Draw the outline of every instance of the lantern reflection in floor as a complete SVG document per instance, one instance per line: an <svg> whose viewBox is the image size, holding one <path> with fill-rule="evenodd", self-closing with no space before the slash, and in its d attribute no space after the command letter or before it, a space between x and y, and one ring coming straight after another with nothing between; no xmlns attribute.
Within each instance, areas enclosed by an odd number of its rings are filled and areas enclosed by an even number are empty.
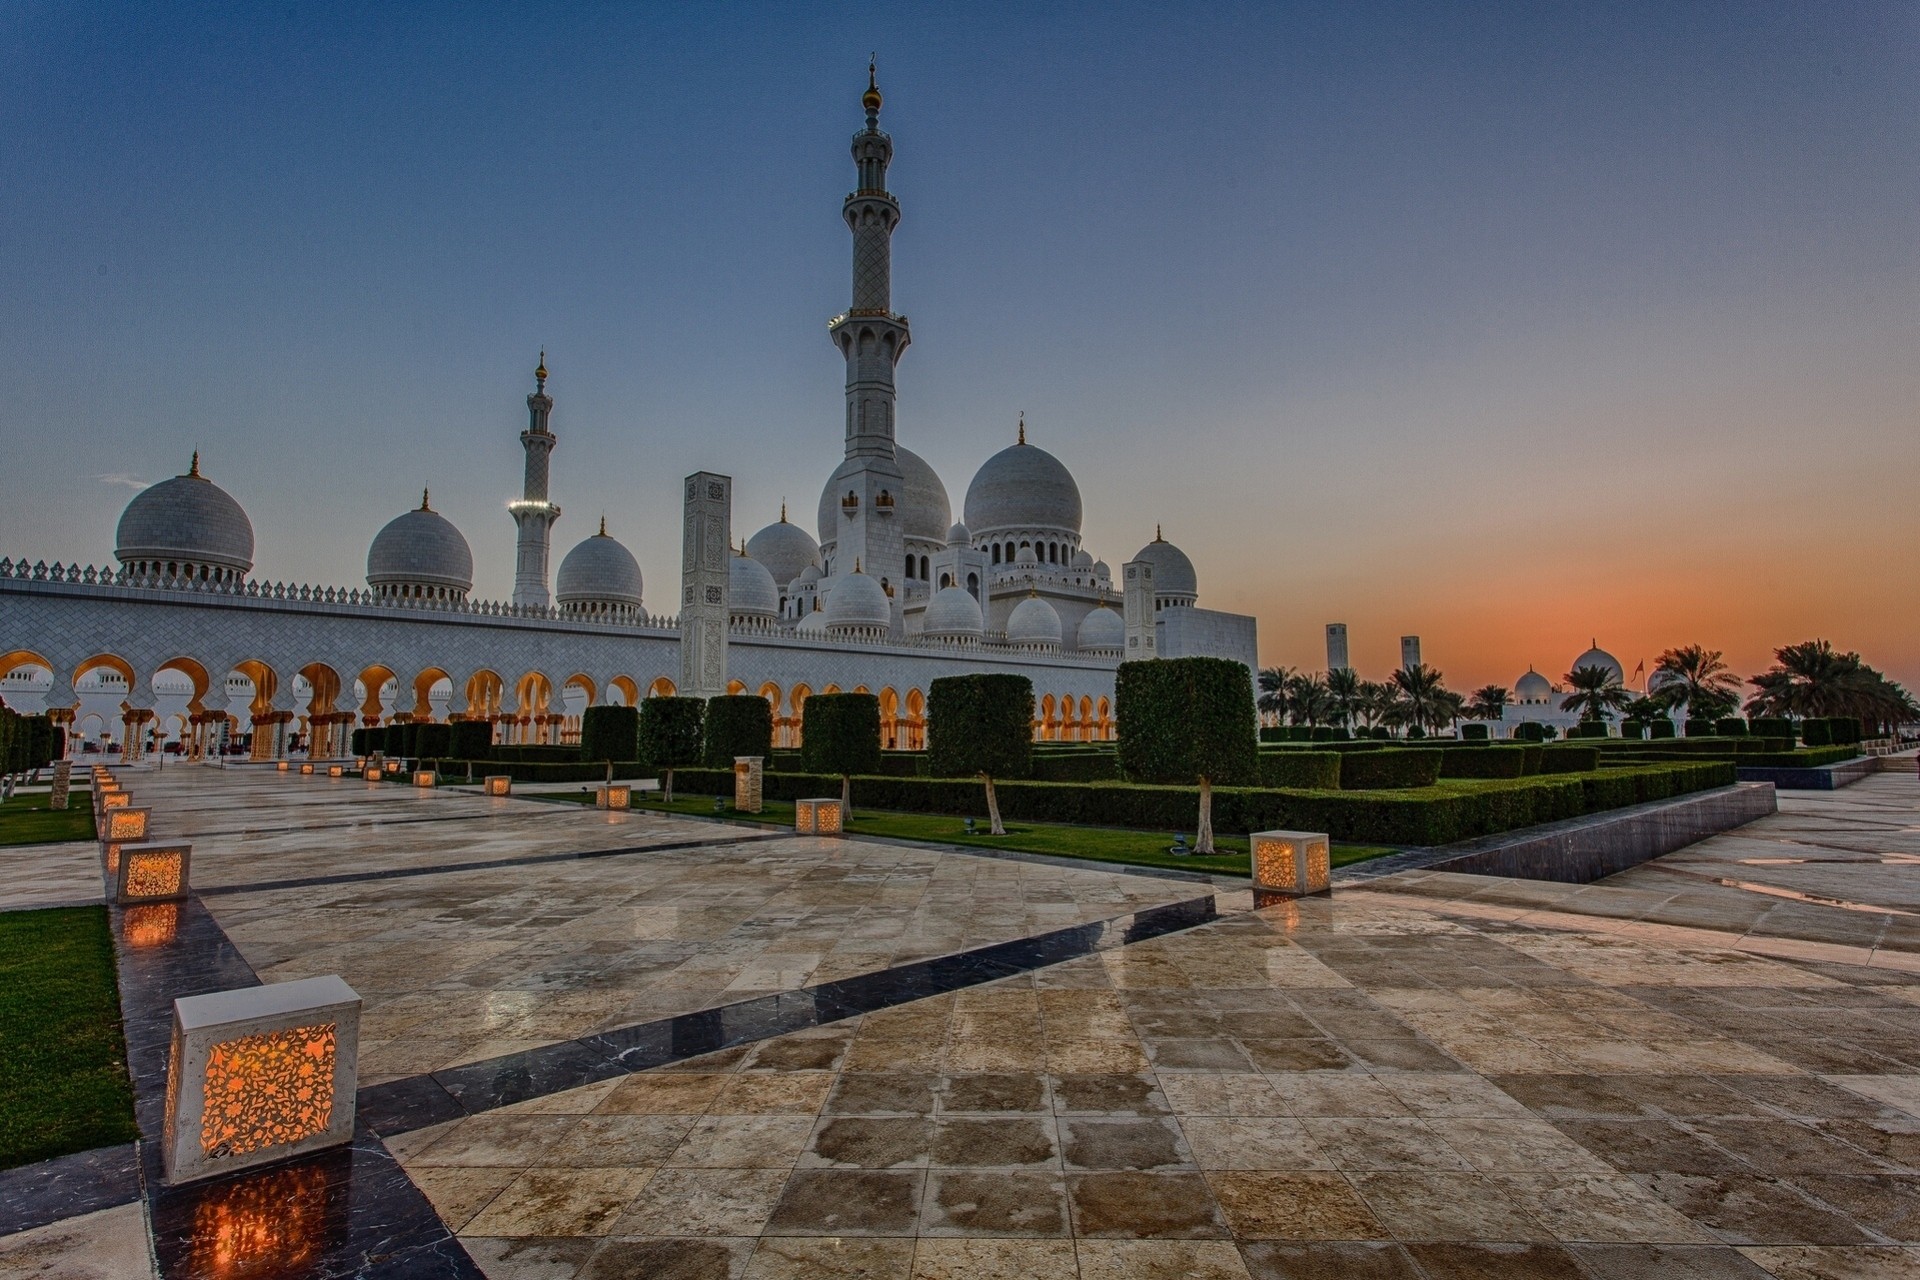
<svg viewBox="0 0 1920 1280"><path fill-rule="evenodd" d="M229 1279L292 1274L315 1257L327 1242L328 1198L336 1183L323 1168L312 1164L291 1166L229 1181L210 1190L195 1208L190 1275Z"/></svg>
<svg viewBox="0 0 1920 1280"><path fill-rule="evenodd" d="M125 910L123 919L125 940L134 949L147 949L166 945L174 941L178 931L180 907L176 902L131 906Z"/></svg>

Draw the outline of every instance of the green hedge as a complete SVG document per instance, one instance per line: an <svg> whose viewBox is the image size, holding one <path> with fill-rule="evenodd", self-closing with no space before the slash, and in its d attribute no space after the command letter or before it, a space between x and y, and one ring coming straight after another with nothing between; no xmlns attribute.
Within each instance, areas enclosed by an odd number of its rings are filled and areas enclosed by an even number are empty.
<svg viewBox="0 0 1920 1280"><path fill-rule="evenodd" d="M567 782L598 783L605 780L608 762L535 763L514 761L504 762L481 757L476 759L437 759L426 762L440 773L443 779L457 779L469 776L477 781L489 775L507 775L516 782L541 783L562 783ZM616 761L611 764L615 780L651 778L655 772L647 761ZM727 794L731 795L731 770L727 774ZM402 780L411 782L405 775L401 775Z"/></svg>
<svg viewBox="0 0 1920 1280"><path fill-rule="evenodd" d="M579 746L540 744L510 745L503 744L491 747L484 755L497 761L508 762L570 764L578 762L581 758Z"/></svg>
<svg viewBox="0 0 1920 1280"><path fill-rule="evenodd" d="M490 722L482 720L464 720L453 722L450 726L449 756L462 759L486 759L492 756L494 727Z"/></svg>
<svg viewBox="0 0 1920 1280"><path fill-rule="evenodd" d="M1340 790L1342 785L1343 754L1331 751L1270 751L1261 753L1259 760L1261 785L1268 788L1289 788L1313 790Z"/></svg>
<svg viewBox="0 0 1920 1280"><path fill-rule="evenodd" d="M1544 740L1544 727L1541 723L1528 721L1516 725L1512 735L1514 739L1523 742L1538 743Z"/></svg>
<svg viewBox="0 0 1920 1280"><path fill-rule="evenodd" d="M934 679L929 686L927 710L927 773L937 777L989 777L1010 780L1035 776L1037 765L1032 739L1034 692L1030 678L1013 674L975 674ZM1055 752L1047 755L1048 780L1062 781L1117 777L1117 756L1109 752Z"/></svg>
<svg viewBox="0 0 1920 1280"><path fill-rule="evenodd" d="M1121 771L1125 778L1144 782L1181 783L1207 778L1213 786L1244 785L1257 780L1260 769L1251 676L1246 665L1222 658L1192 657L1121 663L1115 676L1115 713Z"/></svg>
<svg viewBox="0 0 1920 1280"><path fill-rule="evenodd" d="M1366 793L1257 788L1215 788L1214 821L1222 832L1286 829L1324 831L1341 841L1403 845L1447 843L1614 807L1731 784L1735 775L1730 761L1679 762L1572 777L1542 777L1488 782L1470 789L1432 788ZM1006 820L1058 822L1172 832L1191 829L1198 788L1117 783L1053 784L1029 781L998 783L1000 805ZM969 816L979 813L980 789L975 779L859 777L852 782L856 808ZM768 774L765 780L767 798L785 800L831 794L836 775ZM731 772L691 769L679 775L685 791L731 795Z"/></svg>
<svg viewBox="0 0 1920 1280"><path fill-rule="evenodd" d="M1676 728L1672 720L1661 716L1649 722L1649 738L1654 739L1674 739L1676 735Z"/></svg>
<svg viewBox="0 0 1920 1280"><path fill-rule="evenodd" d="M576 758L582 762L601 762L639 759L639 727L640 713L637 707L613 705L595 705L586 708L582 718L580 740Z"/></svg>
<svg viewBox="0 0 1920 1280"><path fill-rule="evenodd" d="M707 767L732 769L735 757L747 756L769 757L772 747L772 705L767 699L754 695L727 695L708 699L705 713L703 762Z"/></svg>
<svg viewBox="0 0 1920 1280"><path fill-rule="evenodd" d="M1490 727L1483 723L1470 723L1462 726L1461 737L1463 741L1490 741Z"/></svg>
<svg viewBox="0 0 1920 1280"><path fill-rule="evenodd" d="M1796 733L1794 722L1790 718L1780 717L1758 717L1749 719L1748 723L1752 734L1759 737L1778 738L1786 740L1789 744L1794 740Z"/></svg>
<svg viewBox="0 0 1920 1280"><path fill-rule="evenodd" d="M1490 746L1472 750L1454 750L1444 752L1439 776L1450 778L1506 779L1520 778L1528 773L1526 768L1528 748L1521 746Z"/></svg>
<svg viewBox="0 0 1920 1280"><path fill-rule="evenodd" d="M1629 719L1622 722L1620 736L1624 740L1642 740L1647 738L1648 729L1647 722Z"/></svg>
<svg viewBox="0 0 1920 1280"><path fill-rule="evenodd" d="M1567 737L1571 739L1603 739L1609 737L1608 725L1603 721L1586 720L1577 723L1568 730Z"/></svg>
<svg viewBox="0 0 1920 1280"><path fill-rule="evenodd" d="M1717 725L1715 721L1701 718L1690 717L1685 720L1685 736L1689 738L1717 736Z"/></svg>
<svg viewBox="0 0 1920 1280"><path fill-rule="evenodd" d="M664 770L674 770L696 766L700 763L704 741L705 699L674 696L645 698L640 705L639 736L639 757ZM731 775L730 763L727 772Z"/></svg>
<svg viewBox="0 0 1920 1280"><path fill-rule="evenodd" d="M1341 789L1347 791L1395 789L1431 787L1439 777L1445 752L1435 748L1414 748L1354 754L1343 757L1340 779Z"/></svg>
<svg viewBox="0 0 1920 1280"><path fill-rule="evenodd" d="M815 694L805 701L802 711L802 763L809 772L842 776L877 773L881 760L878 697L870 693Z"/></svg>
<svg viewBox="0 0 1920 1280"><path fill-rule="evenodd" d="M451 756L451 726L443 723L425 723L418 726L415 754L423 758L437 758Z"/></svg>
<svg viewBox="0 0 1920 1280"><path fill-rule="evenodd" d="M1543 748L1540 769L1541 774L1557 774L1594 771L1599 768L1601 752L1599 748L1587 745L1561 745Z"/></svg>
<svg viewBox="0 0 1920 1280"><path fill-rule="evenodd" d="M1121 781L1117 753L1103 752L1060 756L1035 755L1032 764L1031 777L1037 780L1059 782ZM1312 754L1305 752L1297 752L1289 754ZM1279 753L1263 753L1263 763L1266 755Z"/></svg>
<svg viewBox="0 0 1920 1280"><path fill-rule="evenodd" d="M1725 717L1715 721L1715 731L1718 737L1743 737L1748 736L1749 728L1747 721L1737 717Z"/></svg>

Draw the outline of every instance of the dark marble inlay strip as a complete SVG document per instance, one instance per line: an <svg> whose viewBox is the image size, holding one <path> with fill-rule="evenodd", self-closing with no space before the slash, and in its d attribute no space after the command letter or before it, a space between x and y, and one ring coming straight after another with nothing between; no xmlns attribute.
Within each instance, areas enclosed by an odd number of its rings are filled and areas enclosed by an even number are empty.
<svg viewBox="0 0 1920 1280"><path fill-rule="evenodd" d="M197 890L200 895L210 897L426 876L496 868L511 868L641 854L711 848L720 849L781 838L781 834L765 834L726 840L687 840L599 850L576 851L487 861L483 860L377 871L353 872L204 888Z"/></svg>
<svg viewBox="0 0 1920 1280"><path fill-rule="evenodd" d="M124 1144L71 1154L0 1172L0 1236L28 1230L69 1218L138 1201L141 1193L140 1165L134 1144Z"/></svg>
<svg viewBox="0 0 1920 1280"><path fill-rule="evenodd" d="M190 832L195 839L226 836L269 836L283 834L296 829L301 832L332 831L366 829L371 830L400 825L473 821L497 821L504 818L540 817L540 814L503 812L394 818L366 818L334 823L302 823L297 829L282 825L269 828L247 827L235 829Z"/></svg>
<svg viewBox="0 0 1920 1280"><path fill-rule="evenodd" d="M1210 895L849 978L625 1027L537 1049L370 1086L359 1091L359 1116L375 1133L390 1136L631 1073L993 981L1203 925L1222 917L1220 899Z"/></svg>
<svg viewBox="0 0 1920 1280"><path fill-rule="evenodd" d="M138 1169L160 1274L166 1280L208 1280L240 1274L287 1280L412 1279L485 1280L482 1273L377 1137L360 1124L351 1146L179 1188L163 1185L160 1142L174 998L259 985L257 975L196 895L183 902L111 910L129 1067L141 1137Z"/></svg>

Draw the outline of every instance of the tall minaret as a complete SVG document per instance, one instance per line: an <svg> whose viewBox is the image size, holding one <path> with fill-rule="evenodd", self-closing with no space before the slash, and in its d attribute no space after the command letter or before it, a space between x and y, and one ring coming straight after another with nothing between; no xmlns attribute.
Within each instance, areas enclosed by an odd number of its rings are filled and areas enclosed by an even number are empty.
<svg viewBox="0 0 1920 1280"><path fill-rule="evenodd" d="M530 418L529 427L519 435L526 453L523 498L508 504L518 528L515 583L511 602L518 607L549 607L551 600L548 584L550 532L562 511L548 500L549 456L557 441L548 424L554 400L545 393L546 370L543 350L536 372L536 391L527 397Z"/></svg>
<svg viewBox="0 0 1920 1280"><path fill-rule="evenodd" d="M869 85L863 97L867 126L853 137L851 151L857 167L857 188L844 200L843 215L853 236L852 302L847 312L831 321L828 330L847 363L845 449L848 462L839 473L837 505L838 524L831 541L829 582L847 575L858 563L882 567L883 577L897 571L903 557L904 537L893 511L905 484L896 460L894 367L911 340L907 319L890 311L890 240L901 215L898 202L886 188L886 175L893 151L891 138L878 127L882 97L870 62Z"/></svg>

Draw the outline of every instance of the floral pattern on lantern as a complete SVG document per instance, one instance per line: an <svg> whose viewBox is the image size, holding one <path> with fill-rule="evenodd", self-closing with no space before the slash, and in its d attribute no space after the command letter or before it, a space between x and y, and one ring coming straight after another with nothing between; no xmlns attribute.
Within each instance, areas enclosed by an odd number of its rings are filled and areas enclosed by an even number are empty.
<svg viewBox="0 0 1920 1280"><path fill-rule="evenodd" d="M839 798L797 799L795 803L796 823L796 834L837 835L843 832L843 811Z"/></svg>
<svg viewBox="0 0 1920 1280"><path fill-rule="evenodd" d="M629 809L631 804L631 788L628 784L615 783L596 786L596 809L621 810Z"/></svg>
<svg viewBox="0 0 1920 1280"><path fill-rule="evenodd" d="M1250 838L1253 887L1256 893L1302 896L1328 892L1330 888L1330 838L1324 833L1277 830L1253 833Z"/></svg>
<svg viewBox="0 0 1920 1280"><path fill-rule="evenodd" d="M337 1025L330 1023L251 1035L212 1046L206 1066L200 1144L206 1157L220 1159L243 1156L270 1146L286 1146L327 1131L332 1117Z"/></svg>

